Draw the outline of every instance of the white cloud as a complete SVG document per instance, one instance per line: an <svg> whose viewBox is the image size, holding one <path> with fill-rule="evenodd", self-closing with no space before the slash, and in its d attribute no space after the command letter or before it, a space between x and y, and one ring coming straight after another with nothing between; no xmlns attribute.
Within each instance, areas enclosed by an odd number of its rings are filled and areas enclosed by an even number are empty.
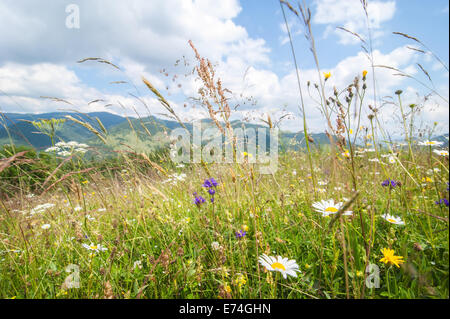
<svg viewBox="0 0 450 319"><path fill-rule="evenodd" d="M367 32L366 16L360 0L348 0L344 1L334 0L315 0L316 9L313 18L313 22L317 24L323 24L327 25L324 35L325 38L332 32L338 36L340 44L354 44L359 43L359 39L348 33L335 28L339 26L351 31L357 33L364 38ZM391 20L395 14L396 6L395 1L369 1L367 9L370 25L370 27L374 30L373 37L377 38L383 35L382 27L382 23Z"/></svg>

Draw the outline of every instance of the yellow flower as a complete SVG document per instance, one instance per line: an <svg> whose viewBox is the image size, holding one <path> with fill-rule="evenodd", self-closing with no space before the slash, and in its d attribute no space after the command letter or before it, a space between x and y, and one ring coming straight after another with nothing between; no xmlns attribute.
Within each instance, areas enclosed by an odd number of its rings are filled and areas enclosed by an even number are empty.
<svg viewBox="0 0 450 319"><path fill-rule="evenodd" d="M380 259L380 262L384 262L386 264L390 263L395 265L399 268L401 267L398 265L404 263L403 258L402 256L395 256L394 254L394 250L388 248L384 248L381 250L384 256L384 257Z"/></svg>
<svg viewBox="0 0 450 319"><path fill-rule="evenodd" d="M349 151L345 151L345 152L341 154L343 156L347 158L350 158L350 154Z"/></svg>
<svg viewBox="0 0 450 319"><path fill-rule="evenodd" d="M234 283L240 288L245 285L247 281L244 275L240 274L239 273L237 277L234 282Z"/></svg>
<svg viewBox="0 0 450 319"><path fill-rule="evenodd" d="M363 76L363 78L365 78L368 72L366 71L368 70L363 70L362 74Z"/></svg>
<svg viewBox="0 0 450 319"><path fill-rule="evenodd" d="M431 183L434 181L429 177L424 177L422 180L422 181Z"/></svg>
<svg viewBox="0 0 450 319"><path fill-rule="evenodd" d="M324 72L324 76L325 80L329 80L327 79L331 77L331 72Z"/></svg>
<svg viewBox="0 0 450 319"><path fill-rule="evenodd" d="M227 284L225 284L224 288L227 293L231 293L231 287Z"/></svg>
<svg viewBox="0 0 450 319"><path fill-rule="evenodd" d="M243 152L243 156L246 157L252 157L253 155L251 153Z"/></svg>
<svg viewBox="0 0 450 319"><path fill-rule="evenodd" d="M246 225L243 225L242 228L244 231L248 231L249 229L250 228Z"/></svg>
<svg viewBox="0 0 450 319"><path fill-rule="evenodd" d="M353 134L353 130L351 128L349 131L349 134Z"/></svg>
<svg viewBox="0 0 450 319"><path fill-rule="evenodd" d="M90 181L86 180L81 183L83 184L88 184L89 182Z"/></svg>

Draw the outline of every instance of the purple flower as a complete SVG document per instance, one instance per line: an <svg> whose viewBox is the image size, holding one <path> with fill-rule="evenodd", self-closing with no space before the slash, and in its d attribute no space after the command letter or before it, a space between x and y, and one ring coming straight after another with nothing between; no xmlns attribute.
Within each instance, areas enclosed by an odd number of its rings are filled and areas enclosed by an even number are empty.
<svg viewBox="0 0 450 319"><path fill-rule="evenodd" d="M214 195L215 194L215 190L212 188L211 187L208 191L208 192L210 195Z"/></svg>
<svg viewBox="0 0 450 319"><path fill-rule="evenodd" d="M195 197L194 202L197 206L199 206L206 201L205 200L202 196L196 196L196 193L194 193Z"/></svg>
<svg viewBox="0 0 450 319"><path fill-rule="evenodd" d="M213 178L209 178L211 179L206 179L203 184L203 187L209 188L216 187L218 186L218 182Z"/></svg>
<svg viewBox="0 0 450 319"><path fill-rule="evenodd" d="M440 199L440 201L435 201L435 204L440 205L444 204L447 207L449 207L449 200L448 200L444 198Z"/></svg>
<svg viewBox="0 0 450 319"><path fill-rule="evenodd" d="M215 187L219 186L218 185L218 182L213 178L210 178L210 183Z"/></svg>
<svg viewBox="0 0 450 319"><path fill-rule="evenodd" d="M245 231L240 230L240 231L235 233L237 239L238 238L242 238L248 233Z"/></svg>
<svg viewBox="0 0 450 319"><path fill-rule="evenodd" d="M398 186L401 186L401 183L397 181L389 179L384 180L381 184L381 186L385 187L389 186L390 188L394 188Z"/></svg>

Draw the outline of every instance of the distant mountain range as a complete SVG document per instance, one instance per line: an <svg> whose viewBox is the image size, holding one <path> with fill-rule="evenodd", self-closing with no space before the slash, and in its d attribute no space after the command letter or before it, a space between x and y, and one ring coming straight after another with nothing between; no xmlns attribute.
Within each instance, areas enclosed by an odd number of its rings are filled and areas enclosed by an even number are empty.
<svg viewBox="0 0 450 319"><path fill-rule="evenodd" d="M86 114L70 112L51 112L53 113L34 114L0 113L0 141L1 145L13 143L17 145L24 145L33 146L38 150L42 150L52 145L49 137L41 133L30 123L25 121L35 121L41 119L61 119L69 115L90 125L98 131L102 133L99 120L107 131L106 137L107 143L106 147L91 131L79 124L68 119L56 134L56 141L76 141L101 148L118 149L131 149L135 151L150 151L168 144L168 136L173 129L182 127L178 122L159 118L152 116L141 118L128 118L106 112L95 112ZM281 149L296 149L305 147L305 141L303 132L296 133L280 131L279 145ZM310 134L316 146L325 145L329 143L328 137L323 133ZM265 126L238 121L231 122L233 128L243 127L250 128L261 128ZM210 119L204 119L202 123L202 130L211 127L216 127ZM448 134L434 138L444 142L448 147ZM192 131L192 123L183 123L188 130Z"/></svg>

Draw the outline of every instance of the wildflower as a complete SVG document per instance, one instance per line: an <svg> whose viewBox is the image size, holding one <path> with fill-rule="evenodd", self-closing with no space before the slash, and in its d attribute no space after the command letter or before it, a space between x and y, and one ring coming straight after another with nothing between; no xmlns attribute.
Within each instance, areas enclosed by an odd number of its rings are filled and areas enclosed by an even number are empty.
<svg viewBox="0 0 450 319"><path fill-rule="evenodd" d="M236 238L242 238L246 236L247 232L245 231L240 230L240 231L235 233Z"/></svg>
<svg viewBox="0 0 450 319"><path fill-rule="evenodd" d="M349 151L345 151L344 153L341 153L341 155L347 158L350 158L350 154Z"/></svg>
<svg viewBox="0 0 450 319"><path fill-rule="evenodd" d="M40 227L45 230L46 230L50 228L52 226L49 224L45 224Z"/></svg>
<svg viewBox="0 0 450 319"><path fill-rule="evenodd" d="M231 293L231 287L227 284L224 285L224 289L227 293Z"/></svg>
<svg viewBox="0 0 450 319"><path fill-rule="evenodd" d="M368 161L373 162L381 162L377 159L379 158L371 158L373 159L369 159Z"/></svg>
<svg viewBox="0 0 450 319"><path fill-rule="evenodd" d="M81 206L76 206L74 209L74 211L78 212L76 211L81 211L83 208Z"/></svg>
<svg viewBox="0 0 450 319"><path fill-rule="evenodd" d="M449 200L448 200L444 198L440 199L439 201L435 201L435 204L440 205L444 204L447 207L449 207Z"/></svg>
<svg viewBox="0 0 450 319"><path fill-rule="evenodd" d="M238 275L237 273L237 277L234 281L235 284L240 288L245 285L247 281L244 275L243 275L239 273Z"/></svg>
<svg viewBox="0 0 450 319"><path fill-rule="evenodd" d="M288 274L289 275L294 277L298 277L297 276L296 272L300 272L299 267L295 260L288 260L288 258L282 258L280 255L276 258L272 256L268 256L264 254L259 257L259 263L263 266L270 271L278 271L282 273L284 279L286 279Z"/></svg>
<svg viewBox="0 0 450 319"><path fill-rule="evenodd" d="M316 211L317 212L322 213L322 216L325 217L329 215L337 213L342 206L344 204L340 202L336 203L335 203L333 199L329 199L331 200L321 200L323 201L313 203L312 205ZM347 211L344 213L351 213L351 211Z"/></svg>
<svg viewBox="0 0 450 319"><path fill-rule="evenodd" d="M208 192L210 195L214 195L215 194L215 190L212 188L211 187L208 191Z"/></svg>
<svg viewBox="0 0 450 319"><path fill-rule="evenodd" d="M384 214L384 215L380 216L387 221L393 224L399 225L403 225L405 224L400 217L396 217L392 215L388 214Z"/></svg>
<svg viewBox="0 0 450 319"><path fill-rule="evenodd" d="M102 251L106 251L107 249L108 248L104 247L100 244L95 245L91 243L90 245L84 244L82 244L83 247L87 249L95 252L96 253Z"/></svg>
<svg viewBox="0 0 450 319"><path fill-rule="evenodd" d="M388 160L390 164L394 164L396 162L396 158L393 156L389 156Z"/></svg>
<svg viewBox="0 0 450 319"><path fill-rule="evenodd" d="M419 144L417 145L424 146L439 146L443 144L443 142L437 141L432 141L426 140L422 142L417 143Z"/></svg>
<svg viewBox="0 0 450 319"><path fill-rule="evenodd" d="M432 183L434 181L429 177L423 177L422 180L424 182Z"/></svg>
<svg viewBox="0 0 450 319"><path fill-rule="evenodd" d="M389 179L384 180L381 184L381 186L385 187L389 186L390 188L394 188L398 186L401 186L401 182Z"/></svg>
<svg viewBox="0 0 450 319"><path fill-rule="evenodd" d="M39 205L35 207L35 208L30 211L30 214L33 215L37 213L41 213L45 211L50 208L54 207L55 205L56 204L47 203L45 204Z"/></svg>
<svg viewBox="0 0 450 319"><path fill-rule="evenodd" d="M242 153L244 157L249 158L253 157L254 156L250 153L244 152Z"/></svg>
<svg viewBox="0 0 450 319"><path fill-rule="evenodd" d="M194 198L194 203L198 206L199 206L205 202L205 199L201 196L197 196L196 192L195 194L194 192L195 200Z"/></svg>
<svg viewBox="0 0 450 319"><path fill-rule="evenodd" d="M368 72L367 70L363 70L362 74L363 76L363 80L365 80Z"/></svg>
<svg viewBox="0 0 450 319"><path fill-rule="evenodd" d="M331 72L324 72L324 75L325 81L329 79L331 76Z"/></svg>
<svg viewBox="0 0 450 319"><path fill-rule="evenodd" d="M394 254L394 250L388 248L384 248L381 250L384 256L384 257L380 259L380 262L384 262L386 264L390 263L395 265L399 268L401 267L398 265L404 263L403 258L402 256L395 256Z"/></svg>
<svg viewBox="0 0 450 319"><path fill-rule="evenodd" d="M440 156L447 156L447 157L449 156L449 152L445 150L433 150L434 153Z"/></svg>
<svg viewBox="0 0 450 319"><path fill-rule="evenodd" d="M138 260L134 262L133 264L133 268L134 270L137 266L139 269L142 269L142 261L140 260Z"/></svg>
<svg viewBox="0 0 450 319"><path fill-rule="evenodd" d="M211 246L213 250L217 251L221 249L221 245L216 241L215 241L211 243Z"/></svg>
<svg viewBox="0 0 450 319"><path fill-rule="evenodd" d="M218 186L218 182L213 178L209 178L211 179L206 179L203 184L202 186L208 188L216 187Z"/></svg>
<svg viewBox="0 0 450 319"><path fill-rule="evenodd" d="M248 231L249 227L247 225L243 225L242 228L244 231Z"/></svg>

